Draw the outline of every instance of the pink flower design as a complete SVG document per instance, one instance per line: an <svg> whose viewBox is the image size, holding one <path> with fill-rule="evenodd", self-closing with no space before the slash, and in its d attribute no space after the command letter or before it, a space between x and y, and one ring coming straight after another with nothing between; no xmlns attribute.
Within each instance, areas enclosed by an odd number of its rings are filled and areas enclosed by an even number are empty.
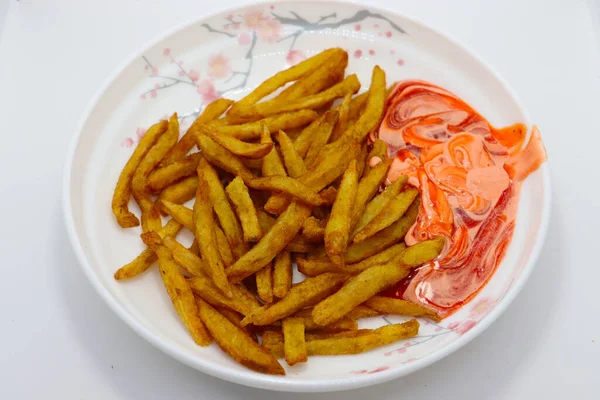
<svg viewBox="0 0 600 400"><path fill-rule="evenodd" d="M208 73L211 78L215 79L219 79L224 78L230 74L231 68L231 62L229 58L224 55L220 53L216 55L211 56L209 60L209 69Z"/></svg>
<svg viewBox="0 0 600 400"><path fill-rule="evenodd" d="M197 88L197 92L202 96L202 100L205 106L219 98L220 96L212 82L208 80L203 80L199 82Z"/></svg>
<svg viewBox="0 0 600 400"><path fill-rule="evenodd" d="M251 37L249 33L248 32L244 32L238 36L238 44L241 45L245 45L250 44L251 41Z"/></svg>
<svg viewBox="0 0 600 400"><path fill-rule="evenodd" d="M177 60L177 64L181 66L184 64L183 60L179 60L178 62Z"/></svg>
<svg viewBox="0 0 600 400"><path fill-rule="evenodd" d="M144 67L145 70L148 70L149 69L149 65L146 64Z"/></svg>
<svg viewBox="0 0 600 400"><path fill-rule="evenodd" d="M361 26L360 24L356 24L354 28L356 31L360 31L361 30Z"/></svg>
<svg viewBox="0 0 600 400"><path fill-rule="evenodd" d="M125 147L130 148L133 146L134 142L131 138L127 137L128 138L123 139L121 143L121 147Z"/></svg>
<svg viewBox="0 0 600 400"><path fill-rule="evenodd" d="M238 23L234 24L233 23L232 27L235 31L236 30L240 28L240 24Z"/></svg>
<svg viewBox="0 0 600 400"><path fill-rule="evenodd" d="M157 76L159 72L157 68L152 68L151 75L153 76Z"/></svg>
<svg viewBox="0 0 600 400"><path fill-rule="evenodd" d="M151 98L156 98L157 96L157 90L152 90L150 93Z"/></svg>
<svg viewBox="0 0 600 400"><path fill-rule="evenodd" d="M356 50L353 55L354 55L355 58L360 58L362 56L362 52L359 48L359 50Z"/></svg>
<svg viewBox="0 0 600 400"><path fill-rule="evenodd" d="M263 12L262 10L251 10L253 11L246 12L243 17L245 26L252 30L259 28L262 22L267 20L268 18Z"/></svg>
<svg viewBox="0 0 600 400"><path fill-rule="evenodd" d="M402 59L399 59L397 62L397 63L399 66L403 66L405 63L406 62Z"/></svg>
<svg viewBox="0 0 600 400"><path fill-rule="evenodd" d="M460 322L459 321L455 321L453 322L448 325L448 329L453 330L459 326L460 324Z"/></svg>
<svg viewBox="0 0 600 400"><path fill-rule="evenodd" d="M163 55L165 56L169 56L171 51L170 48L165 48L163 51Z"/></svg>
<svg viewBox="0 0 600 400"><path fill-rule="evenodd" d="M455 332L461 335L465 334L477 324L477 322L473 320L469 320L462 322L455 330Z"/></svg>
<svg viewBox="0 0 600 400"><path fill-rule="evenodd" d="M388 370L391 367L387 366L381 366L383 367L379 367L370 371L368 370L362 370L352 371L349 373L356 374L372 374Z"/></svg>
<svg viewBox="0 0 600 400"><path fill-rule="evenodd" d="M469 314L470 318L479 320L486 315L488 310L493 306L495 302L490 298L483 298L475 303L472 308Z"/></svg>
<svg viewBox="0 0 600 400"><path fill-rule="evenodd" d="M374 24L373 27L375 28L379 28L379 24Z"/></svg>
<svg viewBox="0 0 600 400"><path fill-rule="evenodd" d="M292 66L293 66L306 59L306 57L303 51L299 50L293 50L289 51L286 57L286 62Z"/></svg>
<svg viewBox="0 0 600 400"><path fill-rule="evenodd" d="M269 43L273 43L280 37L281 33L281 25L279 21L274 19L269 19L261 22L257 30L257 34L260 39L265 41Z"/></svg>
<svg viewBox="0 0 600 400"><path fill-rule="evenodd" d="M178 76L182 77L185 76L185 72L182 70L181 69L178 73Z"/></svg>
<svg viewBox="0 0 600 400"><path fill-rule="evenodd" d="M370 48L369 53L371 56L375 55L375 50L371 49Z"/></svg>
<svg viewBox="0 0 600 400"><path fill-rule="evenodd" d="M390 54L393 54L391 55L395 54L395 50L391 49L393 50L390 50Z"/></svg>
<svg viewBox="0 0 600 400"><path fill-rule="evenodd" d="M443 329L439 327L438 327L434 329L435 332L439 332Z"/></svg>
<svg viewBox="0 0 600 400"><path fill-rule="evenodd" d="M387 31L386 33L385 31L385 36L389 38L392 36L392 32L391 31Z"/></svg>
<svg viewBox="0 0 600 400"><path fill-rule="evenodd" d="M138 142L140 140L141 140L146 133L146 129L144 128L140 127L136 129L136 134Z"/></svg>
<svg viewBox="0 0 600 400"><path fill-rule="evenodd" d="M146 97L146 93L142 93L140 96L141 100L145 100L147 96Z"/></svg>
<svg viewBox="0 0 600 400"><path fill-rule="evenodd" d="M410 358L403 363L409 363L413 362L417 360L417 358Z"/></svg>
<svg viewBox="0 0 600 400"><path fill-rule="evenodd" d="M193 82L197 82L200 78L199 72L193 69L191 69L188 71L188 75L191 81Z"/></svg>

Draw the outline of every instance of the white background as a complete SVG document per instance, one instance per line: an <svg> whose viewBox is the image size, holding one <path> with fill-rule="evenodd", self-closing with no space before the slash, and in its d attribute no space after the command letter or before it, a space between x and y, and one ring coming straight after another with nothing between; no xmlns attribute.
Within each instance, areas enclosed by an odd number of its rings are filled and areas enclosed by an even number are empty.
<svg viewBox="0 0 600 400"><path fill-rule="evenodd" d="M489 330L467 346L433 366L402 379L374 387L348 392L310 395L273 393L235 385L201 374L169 358L142 340L112 313L87 282L71 250L62 221L60 191L62 163L79 118L97 88L125 57L145 42L178 24L215 9L214 2L226 7L250 2L242 0L158 0L145 2L130 0L0 0L0 77L0 211L3 215L0 239L0 399L8 399L262 399L438 399L536 399L547 398L598 399L600 371L600 265L598 261L600 213L600 169L597 162L600 137L600 48L595 38L590 3L584 0L457 0L447 1L383 0L370 2L419 18L467 44L500 72L518 93L543 134L549 155L553 182L552 220L545 248L531 279L511 307Z"/></svg>

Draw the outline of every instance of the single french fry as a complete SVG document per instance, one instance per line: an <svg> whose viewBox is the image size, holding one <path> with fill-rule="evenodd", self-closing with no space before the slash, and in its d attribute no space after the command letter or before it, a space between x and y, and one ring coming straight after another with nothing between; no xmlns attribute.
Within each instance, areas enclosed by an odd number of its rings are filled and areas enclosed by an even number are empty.
<svg viewBox="0 0 600 400"><path fill-rule="evenodd" d="M330 186L320 192L319 194L323 200L323 204L321 205L328 206L332 206L335 201L337 197L337 190L334 186Z"/></svg>
<svg viewBox="0 0 600 400"><path fill-rule="evenodd" d="M351 218L351 232L353 232L361 217L365 210L367 204L379 189L384 181L392 161L390 160L381 163L371 170L359 181L356 199Z"/></svg>
<svg viewBox="0 0 600 400"><path fill-rule="evenodd" d="M438 315L433 311L405 300L379 296L373 296L364 303L368 307L382 314L410 316L415 317L424 317L429 318L435 321L439 321L440 319Z"/></svg>
<svg viewBox="0 0 600 400"><path fill-rule="evenodd" d="M329 260L319 261L321 260L310 260L302 258L297 257L296 260L298 271L307 276L312 277L320 275L324 273L333 272L342 273L346 273L346 268L341 268L336 265Z"/></svg>
<svg viewBox="0 0 600 400"><path fill-rule="evenodd" d="M307 241L317 243L323 242L324 238L325 230L326 224L327 226L327 221L320 220L312 216L306 219L303 224L302 231L302 235Z"/></svg>
<svg viewBox="0 0 600 400"><path fill-rule="evenodd" d="M333 205L331 215L325 229L324 239L325 247L328 255L332 262L340 267L344 267L344 255L346 251L349 237L351 211L355 201L357 188L357 180L356 161L353 159L343 176L335 203Z"/></svg>
<svg viewBox="0 0 600 400"><path fill-rule="evenodd" d="M155 204L158 209L165 215L169 213L164 206L163 202L169 202L175 204L182 204L194 198L198 184L198 180L196 174L186 178L165 188L158 197Z"/></svg>
<svg viewBox="0 0 600 400"><path fill-rule="evenodd" d="M206 328L202 322L198 314L198 310L192 290L173 259L170 251L162 244L160 236L155 231L150 231L142 234L142 238L145 244L151 248L157 254L159 262L160 275L176 310L190 333L196 344L203 346L208 346L212 340Z"/></svg>
<svg viewBox="0 0 600 400"><path fill-rule="evenodd" d="M354 74L348 76L341 82L319 93L294 100L284 100L276 99L270 100L244 107L239 107L236 111L236 116L243 118L253 116L266 117L272 115L304 109L317 109L340 97L344 96L348 93L355 94L360 88L360 83L356 75Z"/></svg>
<svg viewBox="0 0 600 400"><path fill-rule="evenodd" d="M285 375L285 371L273 356L252 339L245 331L238 327L217 311L211 305L199 298L197 302L200 317L215 340L221 349L235 360L247 367L253 370L260 372L279 375Z"/></svg>
<svg viewBox="0 0 600 400"><path fill-rule="evenodd" d="M248 186L254 189L275 192L284 193L293 197L304 203L315 206L321 205L326 201L315 191L311 188L297 180L286 176L273 175L260 178L255 178L247 181Z"/></svg>
<svg viewBox="0 0 600 400"><path fill-rule="evenodd" d="M311 143L304 160L307 166L311 166L314 161L319 153L328 142L335 127L336 121L340 120L339 119L339 113L335 110L330 110L325 113L330 113L331 115L324 118L328 122L322 125L323 129L320 129L318 133L312 137Z"/></svg>
<svg viewBox="0 0 600 400"><path fill-rule="evenodd" d="M253 341L258 342L257 338L255 333L251 331L245 326L242 325L241 322L243 318L243 315L239 313L228 308L216 306L212 306L222 315L226 318L237 327L244 331L247 335L251 337Z"/></svg>
<svg viewBox="0 0 600 400"><path fill-rule="evenodd" d="M124 228L139 226L139 220L134 214L129 211L128 206L132 190L131 187L134 175L139 165L153 146L168 128L168 122L163 120L151 126L141 140L121 172L115 188L112 200L112 211L120 226Z"/></svg>
<svg viewBox="0 0 600 400"><path fill-rule="evenodd" d="M365 173L367 173L375 166L379 163L388 159L387 154L387 145L382 139L377 139L373 142L371 150L368 155L365 161Z"/></svg>
<svg viewBox="0 0 600 400"><path fill-rule="evenodd" d="M368 143L364 142L361 147L361 151L357 159L357 173L359 181L362 177L364 172L365 161L367 157L367 144Z"/></svg>
<svg viewBox="0 0 600 400"><path fill-rule="evenodd" d="M388 202L376 216L363 228L355 235L353 241L356 243L360 242L391 225L404 215L410 205L418 195L419 191L415 188L409 187Z"/></svg>
<svg viewBox="0 0 600 400"><path fill-rule="evenodd" d="M406 245L403 243L398 243L382 251L359 262L352 264L347 264L344 270L352 274L357 274L361 272L370 267L377 265L384 264L388 262L402 253L406 249Z"/></svg>
<svg viewBox="0 0 600 400"><path fill-rule="evenodd" d="M242 228L232 207L229 202L224 188L214 168L208 163L201 162L199 165L208 184L210 201L213 205L215 213L217 217L233 253L236 259L240 257L250 249L244 240Z"/></svg>
<svg viewBox="0 0 600 400"><path fill-rule="evenodd" d="M219 252L215 235L215 222L213 216L213 207L210 201L208 183L205 177L203 164L206 162L204 158L200 162L198 168L198 187L196 195L196 200L194 204L195 235L200 247L202 258L207 265L209 274L218 288L228 297L232 296L231 286L226 276L224 263Z"/></svg>
<svg viewBox="0 0 600 400"><path fill-rule="evenodd" d="M307 241L301 236L297 235L286 245L285 250L289 252L296 253L309 253L315 250L316 245Z"/></svg>
<svg viewBox="0 0 600 400"><path fill-rule="evenodd" d="M282 86L291 81L297 80L309 74L315 70L334 54L344 52L344 50L337 48L326 50L288 69L282 71L274 75L259 85L256 89L233 105L228 114L235 115L239 113L239 110L252 105L275 91Z"/></svg>
<svg viewBox="0 0 600 400"><path fill-rule="evenodd" d="M275 115L255 121L245 123L238 125L221 125L214 122L207 125L216 130L216 134L236 138L240 140L247 141L259 139L263 129L262 126L266 125L269 130L273 132L277 132L281 129L291 129L304 126L318 118L318 114L312 110L305 109L292 112Z"/></svg>
<svg viewBox="0 0 600 400"><path fill-rule="evenodd" d="M195 230L194 211L182 205L177 204L167 201L162 202L163 207L171 217L179 223L184 226L193 233Z"/></svg>
<svg viewBox="0 0 600 400"><path fill-rule="evenodd" d="M348 125L350 107L352 100L352 94L347 93L344 98L338 109L339 111L339 117L336 125L331 136L330 141L333 142L340 138L345 132Z"/></svg>
<svg viewBox="0 0 600 400"><path fill-rule="evenodd" d="M245 242L256 242L262 237L262 233L256 210L248 192L248 188L240 177L236 177L225 189L228 196L236 210L242 227L244 239Z"/></svg>
<svg viewBox="0 0 600 400"><path fill-rule="evenodd" d="M348 55L346 51L333 54L324 62L322 66L316 69L311 73L295 82L280 93L275 99L288 101L297 99L318 93L334 85L343 79L344 73L348 63Z"/></svg>
<svg viewBox="0 0 600 400"><path fill-rule="evenodd" d="M160 214L151 197L147 187L149 175L156 166L177 141L179 134L179 126L177 113L174 113L170 118L167 131L161 136L139 164L132 181L132 190L133 196L140 207L142 214L142 228L144 232L152 230L158 231L162 226Z"/></svg>
<svg viewBox="0 0 600 400"><path fill-rule="evenodd" d="M250 143L244 142L234 137L222 134L216 129L205 124L199 131L205 134L225 148L234 154L243 157L254 159L258 159L263 157L271 151L273 147L273 143Z"/></svg>
<svg viewBox="0 0 600 400"><path fill-rule="evenodd" d="M120 268L115 272L114 277L117 281L134 277L148 270L158 259L155 253L151 248L147 248L137 256L134 260ZM182 225L172 218L157 233L161 238L172 237L176 236L178 232L182 229Z"/></svg>
<svg viewBox="0 0 600 400"><path fill-rule="evenodd" d="M283 251L278 253L273 263L273 294L278 298L283 298L287 294L291 287L292 283L293 267L290 253L287 251Z"/></svg>
<svg viewBox="0 0 600 400"><path fill-rule="evenodd" d="M202 151L203 156L212 164L236 176L240 177L244 180L252 179L254 176L242 162L241 160L232 153L206 135L198 134L195 137L197 145Z"/></svg>
<svg viewBox="0 0 600 400"><path fill-rule="evenodd" d="M352 128L347 134L353 137L357 140L362 141L379 123L382 117L386 96L386 78L385 73L379 66L375 66L372 73L371 87L370 87L364 110Z"/></svg>
<svg viewBox="0 0 600 400"><path fill-rule="evenodd" d="M336 291L346 280L346 275L329 273L313 278L308 278L302 282L293 286L284 297L277 302L265 307L254 310L251 314L246 316L242 322L245 325L251 323L255 325L268 325L283 318L291 315L307 305L324 298Z"/></svg>
<svg viewBox="0 0 600 400"><path fill-rule="evenodd" d="M357 306L348 313L347 312L346 317L356 320L364 318L368 318L377 316L381 315L381 313L369 307L364 304Z"/></svg>
<svg viewBox="0 0 600 400"><path fill-rule="evenodd" d="M409 274L410 268L403 265L399 265L395 260L388 263L371 267L350 279L339 291L322 301L314 307L312 314L313 318L318 325L327 325L345 316L353 309L384 289L394 285Z"/></svg>
<svg viewBox="0 0 600 400"><path fill-rule="evenodd" d="M198 162L201 157L201 153L193 153L181 159L154 170L148 177L148 189L151 193L158 194L164 189L184 178L195 175Z"/></svg>
<svg viewBox="0 0 600 400"><path fill-rule="evenodd" d="M276 148L274 146L271 151L264 157L261 168L263 176L274 176L272 175L286 176L286 172L278 153ZM271 132L266 125L263 125L263 129L261 135L261 143L266 144L272 143Z"/></svg>
<svg viewBox="0 0 600 400"><path fill-rule="evenodd" d="M336 332L334 333L330 332L306 332L305 337L306 341L310 341L327 339L342 338L349 338L356 337L371 333L373 331L369 329L357 329L359 330Z"/></svg>
<svg viewBox="0 0 600 400"><path fill-rule="evenodd" d="M292 141L284 131L280 129L278 136L278 142L279 142L286 169L289 176L293 178L298 178L306 173L306 167L304 162L302 158L296 150Z"/></svg>
<svg viewBox="0 0 600 400"><path fill-rule="evenodd" d="M217 225L215 225L215 235L218 248L226 268L233 264L235 262L235 258L232 251L228 241L222 229Z"/></svg>
<svg viewBox="0 0 600 400"><path fill-rule="evenodd" d="M364 211L357 223L354 231L352 235L353 237L370 223L386 206L390 201L400 194L407 181L407 175L402 175L393 183L385 188L383 192L376 196L365 206Z"/></svg>
<svg viewBox="0 0 600 400"><path fill-rule="evenodd" d="M268 304L273 303L273 269L272 264L268 264L260 270L255 273L256 278L257 292L259 298L264 302Z"/></svg>
<svg viewBox="0 0 600 400"><path fill-rule="evenodd" d="M355 243L348 247L348 250L345 256L345 260L346 264L354 264L380 252L401 241L415 221L418 213L420 201L418 197L409 208L402 218L399 219L396 223L359 243Z"/></svg>
<svg viewBox="0 0 600 400"><path fill-rule="evenodd" d="M339 117L339 113L334 110L330 112L326 112L303 130L301 134L296 139L294 142L294 146L298 154L299 155L304 158L307 154L315 137L325 136L329 137Z"/></svg>
<svg viewBox="0 0 600 400"><path fill-rule="evenodd" d="M369 91L360 94L353 97L349 108L348 115L348 122L355 122L359 117L362 112L363 111L368 99Z"/></svg>
<svg viewBox="0 0 600 400"><path fill-rule="evenodd" d="M300 362L306 362L307 360L306 346L304 324L302 318L294 317L288 317L282 320L282 329L284 340L284 344L285 358L288 365L292 366Z"/></svg>
<svg viewBox="0 0 600 400"><path fill-rule="evenodd" d="M345 147L339 149L339 152L333 154L321 163L317 163L308 170L306 174L299 178L299 182L303 183L317 191L320 191L344 173L349 163L357 157L360 151L360 145L356 142L351 142ZM274 214L279 214L286 208L291 200L290 197L282 195L273 195L265 205L265 210Z"/></svg>
<svg viewBox="0 0 600 400"><path fill-rule="evenodd" d="M303 319L304 325L307 332L311 332L334 333L348 331L356 331L358 328L358 324L353 320L349 318L343 318L338 320L333 323L326 326L317 325L312 316L312 308L306 308L301 310L293 315L295 317L299 317Z"/></svg>
<svg viewBox="0 0 600 400"><path fill-rule="evenodd" d="M293 202L277 219L275 224L250 251L237 260L226 272L231 282L238 282L255 272L259 270L272 261L275 257L296 235L300 229L304 220L310 215L311 207Z"/></svg>
<svg viewBox="0 0 600 400"><path fill-rule="evenodd" d="M255 309L260 307L260 305L255 298L249 299L239 284L230 286L234 295L230 298L222 294L222 293L206 275L198 275L188 279L188 283L196 295L199 296L214 306L225 307L238 312L244 315L249 315Z"/></svg>
<svg viewBox="0 0 600 400"><path fill-rule="evenodd" d="M220 98L206 106L204 110L188 129L181 139L171 148L160 163L158 167L163 167L173 162L183 159L194 146L195 145L194 132L197 128L199 126L217 119L222 114L232 105L234 101L223 98Z"/></svg>
<svg viewBox="0 0 600 400"><path fill-rule="evenodd" d="M192 276L208 276L207 267L200 257L192 252L192 251L186 248L173 238L169 237L165 237L163 240L163 244L171 251L174 261L189 274Z"/></svg>

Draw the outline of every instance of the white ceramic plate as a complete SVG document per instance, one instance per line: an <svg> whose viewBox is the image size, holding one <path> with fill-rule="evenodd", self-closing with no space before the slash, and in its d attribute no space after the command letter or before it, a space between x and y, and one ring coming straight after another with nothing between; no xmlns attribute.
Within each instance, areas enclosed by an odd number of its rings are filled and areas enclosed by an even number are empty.
<svg viewBox="0 0 600 400"><path fill-rule="evenodd" d="M355 356L313 357L307 364L287 369L287 376L269 376L250 371L230 359L215 344L205 349L195 345L177 316L155 268L129 282L115 282L113 272L143 250L138 229L120 230L111 212L110 202L117 177L144 128L175 111L189 117L182 119L182 131L191 123L195 109L221 95L235 99L240 98L265 78L305 57L333 46L347 49L350 56L349 69L368 87L372 67L377 63L387 71L388 82L415 78L427 80L448 89L464 99L498 127L521 121L530 126L528 115L504 81L471 52L446 36L416 21L392 12L355 4L319 1L271 2L231 10L187 24L155 40L121 66L99 91L84 116L69 153L64 174L64 212L71 241L81 264L93 285L114 311L139 334L158 348L194 368L220 378L254 387L290 391L327 391L363 387L402 376L427 366L456 350L486 329L514 299L532 270L544 239L549 216L550 191L547 164L530 176L523 185L515 233L507 254L492 279L471 303L438 325L424 321L418 337ZM402 320L391 316L386 320L377 317L360 324L368 328Z"/></svg>

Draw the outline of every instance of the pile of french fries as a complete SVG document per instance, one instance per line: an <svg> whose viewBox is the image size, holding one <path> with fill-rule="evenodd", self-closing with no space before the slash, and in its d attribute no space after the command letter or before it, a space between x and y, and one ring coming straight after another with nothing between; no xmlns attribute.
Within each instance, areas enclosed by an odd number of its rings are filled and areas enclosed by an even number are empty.
<svg viewBox="0 0 600 400"><path fill-rule="evenodd" d="M443 239L428 240L407 248L402 240L415 221L419 206L419 192L402 177L381 190L392 160L388 160L385 142L367 143L368 133L377 128L383 112L386 95L385 72L376 65L368 92L355 96L361 86L355 74L344 77L349 55L337 47L324 51L268 79L238 102L220 99L207 106L180 140L177 114L150 127L121 172L111 205L118 224L124 228L142 226L141 238L147 247L138 257L115 272L115 280L135 278L157 262L161 278L179 316L198 346L208 346L213 340L234 359L252 370L272 374L286 374L278 359L283 357L289 365L307 361L308 355L356 354L416 335L420 326L416 319L375 329L358 329L357 320L384 314L437 318L431 311L403 300L378 295L407 276L413 268L438 256L444 245ZM184 247L175 237L185 227L196 236L191 247ZM127 208L132 194L141 211L140 219ZM306 278L295 285L292 280L294 263ZM336 99L343 99L337 107L330 109ZM193 210L182 204L193 200ZM169 217L164 226L161 214Z"/></svg>

